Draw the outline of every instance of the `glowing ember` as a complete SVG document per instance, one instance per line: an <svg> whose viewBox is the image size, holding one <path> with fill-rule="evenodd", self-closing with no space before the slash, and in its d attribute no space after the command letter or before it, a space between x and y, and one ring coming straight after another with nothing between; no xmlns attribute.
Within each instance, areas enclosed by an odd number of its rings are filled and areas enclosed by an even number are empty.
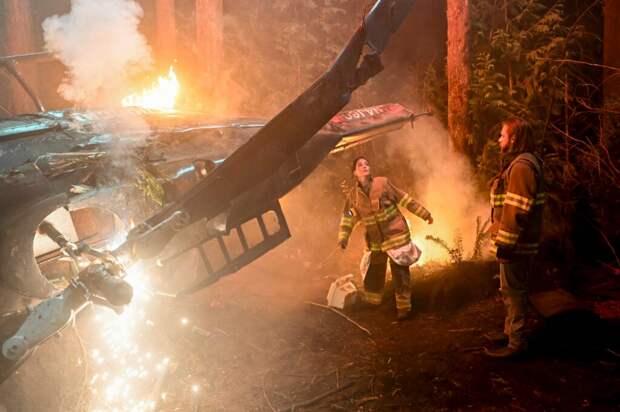
<svg viewBox="0 0 620 412"><path fill-rule="evenodd" d="M176 101L180 89L180 85L176 75L171 65L167 76L160 76L155 84L139 93L135 93L124 97L121 104L125 107L134 106L148 109L169 110L174 110Z"/></svg>

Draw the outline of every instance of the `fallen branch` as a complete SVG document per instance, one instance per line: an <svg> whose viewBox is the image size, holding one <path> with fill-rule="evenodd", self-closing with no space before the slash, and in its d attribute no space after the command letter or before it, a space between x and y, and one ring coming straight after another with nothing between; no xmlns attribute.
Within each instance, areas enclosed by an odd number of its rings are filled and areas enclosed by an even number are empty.
<svg viewBox="0 0 620 412"><path fill-rule="evenodd" d="M219 328L215 328L215 330L223 335L233 339L258 351L258 352L267 353L267 350L264 349L248 341L237 336L232 335L223 330Z"/></svg>
<svg viewBox="0 0 620 412"><path fill-rule="evenodd" d="M304 303L311 305L319 307L330 310L335 313L339 315L366 333L370 336L372 336L372 333L366 328L362 326L349 317L347 316L343 313L332 307L325 305L309 301L308 301Z"/></svg>
<svg viewBox="0 0 620 412"><path fill-rule="evenodd" d="M277 411L274 407L269 397L266 392L265 381L267 374L269 374L269 371L267 371L263 376L262 380L262 384L263 396L267 403L269 407L272 412L276 412Z"/></svg>
<svg viewBox="0 0 620 412"><path fill-rule="evenodd" d="M366 403L373 401L378 401L380 398L377 396L369 396L360 399L356 401L356 406L359 407L365 404Z"/></svg>
<svg viewBox="0 0 620 412"><path fill-rule="evenodd" d="M474 332L479 332L482 330L478 328L464 328L462 329L451 329L446 332L453 333L457 333Z"/></svg>
<svg viewBox="0 0 620 412"><path fill-rule="evenodd" d="M476 346L472 347L467 347L459 349L458 352L466 353L471 352L480 352L485 350L485 347L481 346Z"/></svg>
<svg viewBox="0 0 620 412"><path fill-rule="evenodd" d="M620 276L620 268L617 268L605 262L599 260L598 262L602 264L607 270L609 270L611 275L616 276Z"/></svg>
<svg viewBox="0 0 620 412"><path fill-rule="evenodd" d="M601 229L596 226L592 224L591 226L595 228L599 233L603 239L606 243L610 250L613 254L616 261L616 263L620 268L620 259L613 246L605 234Z"/></svg>
<svg viewBox="0 0 620 412"><path fill-rule="evenodd" d="M403 408L409 408L413 406L413 403L392 403L390 404L384 404L383 407L387 409L394 409L398 408L399 410Z"/></svg>
<svg viewBox="0 0 620 412"><path fill-rule="evenodd" d="M80 389L79 395L74 409L78 411L86 410L90 409L90 405L88 403L88 399L85 399L84 393L85 394L88 386L89 370L88 352L87 351L81 336L76 325L74 321L71 326L80 347L81 354L84 364L84 374L82 383Z"/></svg>
<svg viewBox="0 0 620 412"><path fill-rule="evenodd" d="M560 63L568 63L585 65L600 68L606 69L611 71L615 71L620 73L620 68L618 67L607 65L594 63L580 60L570 59L559 59L541 58L537 58L537 60L545 60L552 61Z"/></svg>
<svg viewBox="0 0 620 412"><path fill-rule="evenodd" d="M609 348L607 348L606 351L614 356L619 359L620 359L620 353L618 353Z"/></svg>
<svg viewBox="0 0 620 412"><path fill-rule="evenodd" d="M297 403L285 408L279 409L278 412L294 411L300 407L305 407L313 404L325 398L345 389L353 385L354 382L350 382L346 384L338 388L338 387L318 395L315 397L306 401L301 402Z"/></svg>

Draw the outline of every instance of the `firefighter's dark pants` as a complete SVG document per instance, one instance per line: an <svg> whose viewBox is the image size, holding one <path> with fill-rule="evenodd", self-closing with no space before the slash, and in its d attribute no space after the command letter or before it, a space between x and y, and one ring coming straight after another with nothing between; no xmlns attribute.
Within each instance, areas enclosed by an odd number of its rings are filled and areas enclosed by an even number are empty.
<svg viewBox="0 0 620 412"><path fill-rule="evenodd" d="M504 326L504 333L509 337L509 346L514 347L520 347L526 344L524 333L528 306L528 300L527 296L528 282L533 265L531 260L527 259L505 263L500 263L500 290L506 310L506 316Z"/></svg>
<svg viewBox="0 0 620 412"><path fill-rule="evenodd" d="M398 314L407 314L411 309L411 283L409 267L399 265L392 261L385 252L372 252L370 258L370 264L364 280L364 300L370 304L379 305L382 299L385 282L387 263L389 258L395 294L396 306Z"/></svg>

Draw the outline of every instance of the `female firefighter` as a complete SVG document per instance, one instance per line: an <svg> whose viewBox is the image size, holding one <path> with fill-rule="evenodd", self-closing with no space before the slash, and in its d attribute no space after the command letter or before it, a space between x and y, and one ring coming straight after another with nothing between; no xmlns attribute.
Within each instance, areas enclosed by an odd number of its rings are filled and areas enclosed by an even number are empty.
<svg viewBox="0 0 620 412"><path fill-rule="evenodd" d="M363 300L373 305L379 305L382 299L387 261L389 257L395 293L397 316L399 320L407 318L411 310L411 290L409 266L413 264L419 259L420 251L411 241L410 232L407 222L399 210L398 206L405 208L430 224L434 223L430 212L401 190L392 185L386 177L372 177L368 160L364 157L358 157L353 161L352 170L357 184L348 192L339 228L338 243L340 248L345 249L354 226L359 222L363 223L366 230L366 252L361 264L364 289Z"/></svg>

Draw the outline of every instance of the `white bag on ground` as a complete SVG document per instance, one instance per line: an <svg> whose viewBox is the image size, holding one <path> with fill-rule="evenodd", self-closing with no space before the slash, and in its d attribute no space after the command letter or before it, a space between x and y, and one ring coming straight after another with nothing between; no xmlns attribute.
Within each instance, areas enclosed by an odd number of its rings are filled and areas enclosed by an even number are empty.
<svg viewBox="0 0 620 412"><path fill-rule="evenodd" d="M357 289L352 280L354 276L353 274L348 274L337 279L331 284L327 296L327 305L341 309L342 309L355 303L357 295Z"/></svg>

